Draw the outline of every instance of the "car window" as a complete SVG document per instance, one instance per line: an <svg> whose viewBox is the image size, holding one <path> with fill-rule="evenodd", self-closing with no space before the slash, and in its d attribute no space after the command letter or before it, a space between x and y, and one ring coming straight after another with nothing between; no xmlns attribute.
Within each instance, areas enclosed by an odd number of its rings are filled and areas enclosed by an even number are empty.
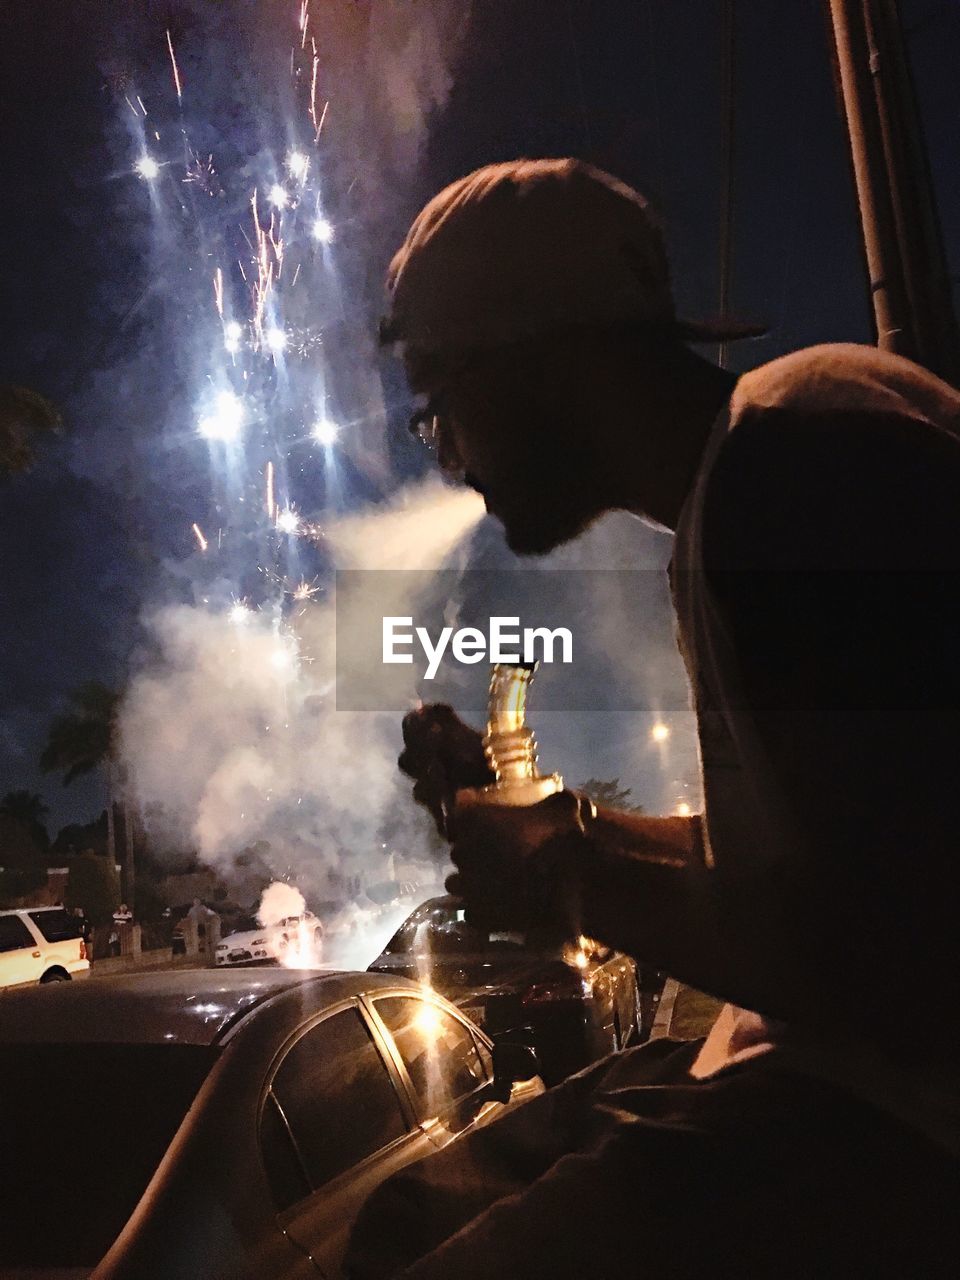
<svg viewBox="0 0 960 1280"><path fill-rule="evenodd" d="M311 1187L317 1188L406 1133L408 1128L391 1076L357 1009L350 1009L322 1021L300 1038L283 1058L270 1089L284 1117ZM291 1204L289 1184L273 1186L278 1205Z"/></svg>
<svg viewBox="0 0 960 1280"><path fill-rule="evenodd" d="M392 1035L421 1105L422 1118L431 1118L444 1108L461 1100L486 1083L488 1076L472 1033L467 1026L432 1002L413 996L390 996L375 1001L375 1008Z"/></svg>
<svg viewBox="0 0 960 1280"><path fill-rule="evenodd" d="M276 1099L272 1092L267 1097L261 1119L260 1138L263 1161L268 1181L278 1210L284 1209L307 1197L311 1188Z"/></svg>
<svg viewBox="0 0 960 1280"><path fill-rule="evenodd" d="M404 924L387 945L386 952L392 954L425 954L446 955L457 953L519 952L525 948L522 935L510 932L481 930L466 923L463 907L443 906L418 911Z"/></svg>
<svg viewBox="0 0 960 1280"><path fill-rule="evenodd" d="M54 942L82 938L82 931L77 920L65 910L46 910L44 911L30 912L30 918L39 929L47 941Z"/></svg>
<svg viewBox="0 0 960 1280"><path fill-rule="evenodd" d="M17 916L0 916L0 952L10 951L27 947L36 947L36 942L25 923Z"/></svg>
<svg viewBox="0 0 960 1280"><path fill-rule="evenodd" d="M488 1081L494 1079L492 1052L483 1041L477 1038L476 1043L477 1050Z"/></svg>

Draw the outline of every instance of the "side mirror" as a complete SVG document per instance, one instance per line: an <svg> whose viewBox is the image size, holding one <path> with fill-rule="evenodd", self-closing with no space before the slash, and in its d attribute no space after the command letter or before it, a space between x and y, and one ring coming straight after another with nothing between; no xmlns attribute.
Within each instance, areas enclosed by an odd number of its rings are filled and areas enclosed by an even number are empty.
<svg viewBox="0 0 960 1280"><path fill-rule="evenodd" d="M501 1102L509 1101L513 1083L529 1080L540 1073L540 1066L536 1051L530 1046L516 1041L495 1041L493 1051L493 1062L494 1078L490 1091L492 1097Z"/></svg>

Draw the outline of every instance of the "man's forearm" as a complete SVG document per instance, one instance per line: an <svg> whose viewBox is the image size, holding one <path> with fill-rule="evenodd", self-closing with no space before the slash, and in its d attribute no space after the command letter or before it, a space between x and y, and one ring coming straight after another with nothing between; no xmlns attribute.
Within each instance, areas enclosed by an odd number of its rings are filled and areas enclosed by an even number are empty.
<svg viewBox="0 0 960 1280"><path fill-rule="evenodd" d="M602 810L588 826L587 837L581 845L577 863L583 932L701 989L730 998L740 985L735 981L719 929L712 874L705 865L700 816L659 818Z"/></svg>

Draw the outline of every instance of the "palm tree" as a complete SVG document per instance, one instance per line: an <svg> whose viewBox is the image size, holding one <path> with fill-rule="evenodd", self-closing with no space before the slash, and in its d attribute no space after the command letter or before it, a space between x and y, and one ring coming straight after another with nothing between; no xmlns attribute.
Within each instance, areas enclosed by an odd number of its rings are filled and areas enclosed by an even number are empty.
<svg viewBox="0 0 960 1280"><path fill-rule="evenodd" d="M63 784L68 785L77 778L101 768L105 773L108 793L107 814L107 851L112 864L116 861L115 809L121 801L125 822L124 861L124 899L133 906L135 879L133 852L133 814L125 789L125 776L118 759L118 737L117 720L121 695L96 680L81 685L70 694L71 710L55 718L50 727L47 743L41 755L40 766L44 772L59 772L63 774Z"/></svg>
<svg viewBox="0 0 960 1280"><path fill-rule="evenodd" d="M37 393L25 388L11 385L0 385L0 476L28 470L34 461L34 445L39 434L57 431L61 425L60 415L50 403Z"/></svg>

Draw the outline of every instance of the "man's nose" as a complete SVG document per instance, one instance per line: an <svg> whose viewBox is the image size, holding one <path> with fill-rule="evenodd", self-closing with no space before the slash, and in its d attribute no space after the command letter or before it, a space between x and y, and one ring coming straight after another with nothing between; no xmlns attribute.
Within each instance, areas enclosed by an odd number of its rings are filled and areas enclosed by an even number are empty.
<svg viewBox="0 0 960 1280"><path fill-rule="evenodd" d="M448 428L441 430L437 443L437 459L440 469L449 474L454 475L462 474L464 465Z"/></svg>

